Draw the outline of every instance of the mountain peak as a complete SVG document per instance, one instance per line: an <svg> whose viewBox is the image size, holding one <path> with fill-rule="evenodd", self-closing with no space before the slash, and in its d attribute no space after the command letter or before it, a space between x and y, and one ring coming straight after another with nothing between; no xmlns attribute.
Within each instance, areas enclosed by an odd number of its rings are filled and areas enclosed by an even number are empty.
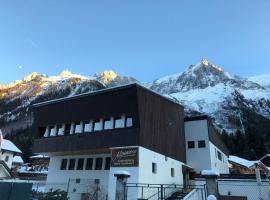
<svg viewBox="0 0 270 200"><path fill-rule="evenodd" d="M106 70L98 74L97 75L97 76L103 83L108 84L115 80L118 76L119 75L115 72L111 70Z"/></svg>
<svg viewBox="0 0 270 200"><path fill-rule="evenodd" d="M208 59L204 58L202 58L200 62L201 63L199 63L195 65L191 65L190 69L193 71L195 71L199 69L204 69L217 71L223 73L224 71L225 70L220 67L216 65L209 62Z"/></svg>
<svg viewBox="0 0 270 200"><path fill-rule="evenodd" d="M36 78L39 74L36 72L32 72L31 74L27 75L23 78L24 79L22 80L27 82L32 80Z"/></svg>

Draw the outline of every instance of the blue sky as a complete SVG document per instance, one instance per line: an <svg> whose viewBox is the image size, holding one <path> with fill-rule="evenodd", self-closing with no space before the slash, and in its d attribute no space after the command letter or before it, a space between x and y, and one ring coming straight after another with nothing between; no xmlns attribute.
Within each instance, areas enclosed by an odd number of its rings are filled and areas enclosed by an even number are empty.
<svg viewBox="0 0 270 200"><path fill-rule="evenodd" d="M67 68L73 72L88 75L108 69L114 70L119 74L132 76L142 81L151 81L156 78L182 71L191 64L195 64L203 57L232 73L246 77L270 72L270 0L264 0L164 0L116 0L112 1L104 0L12 0L0 0L0 83L7 83L16 79L20 79L25 75L33 71L50 75L57 74Z"/></svg>

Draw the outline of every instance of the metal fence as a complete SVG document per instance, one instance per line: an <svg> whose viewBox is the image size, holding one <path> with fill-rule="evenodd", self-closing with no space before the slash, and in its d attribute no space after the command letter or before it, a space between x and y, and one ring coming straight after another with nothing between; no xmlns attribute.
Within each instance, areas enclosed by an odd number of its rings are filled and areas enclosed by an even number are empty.
<svg viewBox="0 0 270 200"><path fill-rule="evenodd" d="M220 196L221 194L221 199L228 200L270 200L270 188L269 181L264 181L258 182L255 180L218 180L218 191Z"/></svg>
<svg viewBox="0 0 270 200"><path fill-rule="evenodd" d="M125 200L168 200L181 199L190 200L188 199L204 200L206 199L205 186L205 185L193 185L186 186L174 184L147 184L131 183L127 183L125 187ZM194 196L188 194L192 194L190 193L195 194L196 194L196 198L193 198Z"/></svg>

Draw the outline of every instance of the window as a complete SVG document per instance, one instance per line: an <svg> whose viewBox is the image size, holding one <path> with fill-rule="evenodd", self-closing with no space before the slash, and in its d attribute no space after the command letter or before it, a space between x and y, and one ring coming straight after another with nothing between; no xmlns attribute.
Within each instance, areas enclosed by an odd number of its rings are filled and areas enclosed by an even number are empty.
<svg viewBox="0 0 270 200"><path fill-rule="evenodd" d="M85 125L83 125L84 129L84 132L92 132L92 126L91 122L87 121L86 120L83 124Z"/></svg>
<svg viewBox="0 0 270 200"><path fill-rule="evenodd" d="M156 163L152 163L152 173L156 174L157 172L157 164Z"/></svg>
<svg viewBox="0 0 270 200"><path fill-rule="evenodd" d="M175 175L174 168L171 168L171 177L174 177Z"/></svg>
<svg viewBox="0 0 270 200"><path fill-rule="evenodd" d="M110 165L111 159L110 157L106 157L105 164L105 170L109 170L110 169Z"/></svg>
<svg viewBox="0 0 270 200"><path fill-rule="evenodd" d="M87 158L86 166L86 170L92 170L93 162L93 158Z"/></svg>
<svg viewBox="0 0 270 200"><path fill-rule="evenodd" d="M57 135L61 135L59 136L64 135L64 130L62 125L57 125Z"/></svg>
<svg viewBox="0 0 270 200"><path fill-rule="evenodd" d="M50 136L56 136L56 131L54 126L50 126L49 130Z"/></svg>
<svg viewBox="0 0 270 200"><path fill-rule="evenodd" d="M73 159L70 159L69 163L69 167L68 170L74 170L75 168L75 161L77 160Z"/></svg>
<svg viewBox="0 0 270 200"><path fill-rule="evenodd" d="M62 159L61 162L60 170L66 170L67 166L67 159Z"/></svg>
<svg viewBox="0 0 270 200"><path fill-rule="evenodd" d="M193 141L188 141L188 148L195 148L195 142Z"/></svg>
<svg viewBox="0 0 270 200"><path fill-rule="evenodd" d="M5 158L5 162L8 162L9 160L9 156L6 156Z"/></svg>
<svg viewBox="0 0 270 200"><path fill-rule="evenodd" d="M220 151L217 151L218 158L221 162L222 158L222 155Z"/></svg>
<svg viewBox="0 0 270 200"><path fill-rule="evenodd" d="M114 128L124 128L125 123L124 125L124 119L120 117L116 118L115 119Z"/></svg>
<svg viewBox="0 0 270 200"><path fill-rule="evenodd" d="M77 134L82 132L81 128L81 124L79 123L75 123L75 134Z"/></svg>
<svg viewBox="0 0 270 200"><path fill-rule="evenodd" d="M102 122L101 124L100 120L96 120L98 121L94 121L94 131L101 131L102 129Z"/></svg>
<svg viewBox="0 0 270 200"><path fill-rule="evenodd" d="M39 135L40 135L44 137L48 137L48 132L46 128L47 127L39 127Z"/></svg>
<svg viewBox="0 0 270 200"><path fill-rule="evenodd" d="M83 158L79 158L78 161L77 170L83 170L84 160Z"/></svg>
<svg viewBox="0 0 270 200"><path fill-rule="evenodd" d="M65 133L65 135L69 135L71 130L71 124L66 124L65 127L64 135Z"/></svg>
<svg viewBox="0 0 270 200"><path fill-rule="evenodd" d="M126 120L126 127L132 127L133 125L133 121L132 117L127 117Z"/></svg>
<svg viewBox="0 0 270 200"><path fill-rule="evenodd" d="M103 159L104 158L96 158L95 169L96 170L101 170L102 169Z"/></svg>
<svg viewBox="0 0 270 200"><path fill-rule="evenodd" d="M109 119L105 119L104 122L104 130L112 129L113 128L112 124L113 125L111 120Z"/></svg>
<svg viewBox="0 0 270 200"><path fill-rule="evenodd" d="M198 142L198 146L199 148L203 148L206 147L205 140L199 140Z"/></svg>

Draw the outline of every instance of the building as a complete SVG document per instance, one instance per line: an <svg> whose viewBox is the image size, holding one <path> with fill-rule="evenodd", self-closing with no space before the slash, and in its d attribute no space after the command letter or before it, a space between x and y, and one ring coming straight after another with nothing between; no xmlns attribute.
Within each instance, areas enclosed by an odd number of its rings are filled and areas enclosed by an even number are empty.
<svg viewBox="0 0 270 200"><path fill-rule="evenodd" d="M201 173L201 171L206 170L211 170L216 171L221 174L228 174L229 172L228 163L228 159L229 153L226 147L222 142L217 131L214 127L209 117L205 115L202 116L190 117L185 118L185 123L186 154L187 164L193 167L197 173Z"/></svg>
<svg viewBox="0 0 270 200"><path fill-rule="evenodd" d="M16 156L21 154L22 153L20 149L10 141L5 139L3 139L3 140L0 147L0 179L4 179L12 177L11 176L10 171L11 173L12 165L15 164L13 163L18 161ZM0 131L1 133L1 129Z"/></svg>
<svg viewBox="0 0 270 200"><path fill-rule="evenodd" d="M258 168L259 168L260 172L268 175L269 173L269 168L263 164L260 160L252 161L236 156L230 155L229 158L229 163L230 173L233 174L255 174L255 169Z"/></svg>
<svg viewBox="0 0 270 200"><path fill-rule="evenodd" d="M111 200L115 198L116 179L113 175L117 172L122 171L129 173L131 176L127 181L135 183L146 183L183 184L183 174L182 169L186 159L184 125L184 108L180 105L137 84L132 84L128 85L75 96L42 103L34 105L34 113L35 139L33 151L36 153L50 156L49 169L47 179L47 189L61 189L70 191L66 187L73 189L69 196L73 199L80 198L75 196L76 191L83 191L83 188L75 188L76 183L84 183L84 186L91 182L86 180L96 180L95 183L99 182L105 197L106 195Z"/></svg>

